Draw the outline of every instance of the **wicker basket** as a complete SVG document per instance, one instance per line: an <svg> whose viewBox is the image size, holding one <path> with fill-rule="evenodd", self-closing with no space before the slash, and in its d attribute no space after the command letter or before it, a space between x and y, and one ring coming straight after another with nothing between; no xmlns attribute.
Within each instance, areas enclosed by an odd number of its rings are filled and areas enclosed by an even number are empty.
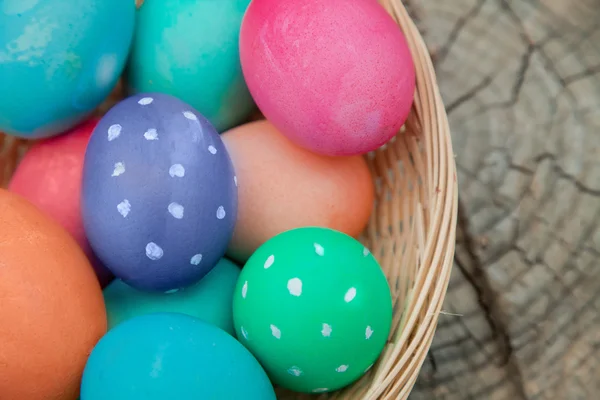
<svg viewBox="0 0 600 400"><path fill-rule="evenodd" d="M322 399L407 399L432 341L448 283L453 262L457 208L457 188L454 158L446 113L439 93L433 66L424 42L400 0L379 0L403 29L409 43L416 66L417 88L413 110L405 126L395 139L377 151L366 156L376 183L376 201L371 219L362 239L378 259L388 278L394 299L394 317L392 329L387 345L377 363L359 382L339 392L310 397L282 391L278 392L279 399L317 398ZM0 133L0 183L5 187L19 159L32 142L6 136ZM123 95L119 86L110 98L97 111L101 114Z"/></svg>

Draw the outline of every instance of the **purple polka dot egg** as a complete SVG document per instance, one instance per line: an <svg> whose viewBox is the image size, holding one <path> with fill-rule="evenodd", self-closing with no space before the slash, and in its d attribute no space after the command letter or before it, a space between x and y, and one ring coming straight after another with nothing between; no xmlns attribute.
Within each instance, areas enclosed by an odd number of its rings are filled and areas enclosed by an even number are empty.
<svg viewBox="0 0 600 400"><path fill-rule="evenodd" d="M167 292L187 287L199 281L215 266L224 254L232 235L237 215L237 181L230 157L218 133L208 120L186 103L170 95L155 93L145 93L126 98L110 109L98 123L90 139L85 156L82 192L82 217L87 237L95 253L116 276L138 290Z"/></svg>

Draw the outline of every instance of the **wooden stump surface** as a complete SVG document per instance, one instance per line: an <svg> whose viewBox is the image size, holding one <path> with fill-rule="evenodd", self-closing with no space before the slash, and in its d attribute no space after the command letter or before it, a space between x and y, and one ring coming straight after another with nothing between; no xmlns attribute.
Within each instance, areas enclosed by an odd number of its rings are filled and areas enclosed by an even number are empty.
<svg viewBox="0 0 600 400"><path fill-rule="evenodd" d="M435 60L440 86L450 117L460 185L460 211L455 265L444 309L432 347L411 399L559 400L600 399L600 0L412 0L410 6L422 29Z"/></svg>

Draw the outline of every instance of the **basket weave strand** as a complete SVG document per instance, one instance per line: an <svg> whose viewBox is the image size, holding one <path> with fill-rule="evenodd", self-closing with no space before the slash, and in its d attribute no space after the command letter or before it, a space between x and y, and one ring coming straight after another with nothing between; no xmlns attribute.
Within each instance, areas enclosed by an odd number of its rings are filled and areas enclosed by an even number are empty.
<svg viewBox="0 0 600 400"><path fill-rule="evenodd" d="M413 387L432 341L446 291L453 261L457 213L457 195L456 170L447 117L437 84L434 69L424 41L400 0L379 0L402 29L407 39L415 63L417 84L413 109L404 127L391 142L366 157L376 184L376 199L370 221L361 239L379 261L389 281L394 301L394 315L392 329L386 346L379 360L368 373L356 383L342 391L318 396L301 395L278 389L279 399L362 399L366 400L385 399L407 399ZM0 134L0 185L6 186L20 158L33 142ZM119 85L110 97L96 112L101 115L124 94Z"/></svg>

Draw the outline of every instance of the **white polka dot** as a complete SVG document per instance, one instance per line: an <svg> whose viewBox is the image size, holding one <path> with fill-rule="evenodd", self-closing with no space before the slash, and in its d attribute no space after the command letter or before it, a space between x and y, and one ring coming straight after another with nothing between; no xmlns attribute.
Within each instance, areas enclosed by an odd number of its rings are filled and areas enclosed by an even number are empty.
<svg viewBox="0 0 600 400"><path fill-rule="evenodd" d="M169 172L170 176L173 177L184 177L185 173L185 168L180 164L174 164L170 167Z"/></svg>
<svg viewBox="0 0 600 400"><path fill-rule="evenodd" d="M237 188L238 184L237 176L234 176L234 183Z"/></svg>
<svg viewBox="0 0 600 400"><path fill-rule="evenodd" d="M342 373L347 371L349 367L348 365L341 365L335 369L337 370L335 371Z"/></svg>
<svg viewBox="0 0 600 400"><path fill-rule="evenodd" d="M196 254L191 258L190 263L190 264L195 265L199 265L202 259L202 254Z"/></svg>
<svg viewBox="0 0 600 400"><path fill-rule="evenodd" d="M154 99L150 97L144 97L138 101L138 104L143 105L148 105L152 103Z"/></svg>
<svg viewBox="0 0 600 400"><path fill-rule="evenodd" d="M184 111L183 114L186 118L190 120L197 121L198 119L197 117L193 112L189 111Z"/></svg>
<svg viewBox="0 0 600 400"><path fill-rule="evenodd" d="M290 294L297 297L301 295L302 291L302 281L298 278L293 278L289 280L287 284L287 288Z"/></svg>
<svg viewBox="0 0 600 400"><path fill-rule="evenodd" d="M303 373L303 372L300 368L296 366L291 366L287 371L289 374L297 377L301 376Z"/></svg>
<svg viewBox="0 0 600 400"><path fill-rule="evenodd" d="M329 324L325 323L323 323L321 332L323 337L330 337L332 330L331 326Z"/></svg>
<svg viewBox="0 0 600 400"><path fill-rule="evenodd" d="M346 293L344 297L345 302L350 302L355 298L356 294L356 289L353 287L352 286Z"/></svg>
<svg viewBox="0 0 600 400"><path fill-rule="evenodd" d="M366 256L370 254L370 252L365 246L363 249L363 256Z"/></svg>
<svg viewBox="0 0 600 400"><path fill-rule="evenodd" d="M211 144L208 148L208 150L212 155L213 153L213 155L217 153L217 149L213 146Z"/></svg>
<svg viewBox="0 0 600 400"><path fill-rule="evenodd" d="M323 256L324 254L324 248L319 244L318 243L314 243L314 245L315 253L320 256Z"/></svg>
<svg viewBox="0 0 600 400"><path fill-rule="evenodd" d="M223 206L219 206L216 213L216 217L221 220L225 218L226 214L225 210Z"/></svg>
<svg viewBox="0 0 600 400"><path fill-rule="evenodd" d="M313 393L321 393L329 391L329 389L327 388L317 388L312 390Z"/></svg>
<svg viewBox="0 0 600 400"><path fill-rule="evenodd" d="M266 269L270 268L273 264L275 260L275 256L274 255L270 255L267 259L264 264L264 269Z"/></svg>
<svg viewBox="0 0 600 400"><path fill-rule="evenodd" d="M162 258L164 253L162 248L155 243L151 242L146 245L146 254L149 259L153 260L157 260L161 258Z"/></svg>
<svg viewBox="0 0 600 400"><path fill-rule="evenodd" d="M125 198L122 202L117 205L117 209L120 214L124 217L128 217L127 216L131 210L131 206L130 202L126 199Z"/></svg>
<svg viewBox="0 0 600 400"><path fill-rule="evenodd" d="M278 327L274 326L276 325L271 324L270 327L272 334L272 336L276 338L276 339L280 339L281 337L281 332Z"/></svg>
<svg viewBox="0 0 600 400"><path fill-rule="evenodd" d="M248 286L248 281L245 281L245 283L243 285L241 293L243 298L245 299L247 294Z"/></svg>
<svg viewBox="0 0 600 400"><path fill-rule="evenodd" d="M369 326L367 326L365 332L365 338L368 340L372 336L373 332L372 328Z"/></svg>
<svg viewBox="0 0 600 400"><path fill-rule="evenodd" d="M118 162L114 164L114 169L112 175L114 177L122 175L125 171L125 166L123 162Z"/></svg>
<svg viewBox="0 0 600 400"><path fill-rule="evenodd" d="M167 294L171 294L175 293L179 291L179 289L174 289L166 291L163 293Z"/></svg>
<svg viewBox="0 0 600 400"><path fill-rule="evenodd" d="M173 202L168 205L168 210L171 215L175 218L178 219L182 219L184 215L184 207L177 203Z"/></svg>
<svg viewBox="0 0 600 400"><path fill-rule="evenodd" d="M144 133L144 138L149 141L158 140L158 137L157 130L153 128L149 129Z"/></svg>
<svg viewBox="0 0 600 400"><path fill-rule="evenodd" d="M122 130L122 126L119 124L112 124L108 129L108 141L111 141L118 138L120 135Z"/></svg>
<svg viewBox="0 0 600 400"><path fill-rule="evenodd" d="M242 335L244 338L244 339L248 340L248 333L244 327L242 325L240 329L242 334Z"/></svg>

